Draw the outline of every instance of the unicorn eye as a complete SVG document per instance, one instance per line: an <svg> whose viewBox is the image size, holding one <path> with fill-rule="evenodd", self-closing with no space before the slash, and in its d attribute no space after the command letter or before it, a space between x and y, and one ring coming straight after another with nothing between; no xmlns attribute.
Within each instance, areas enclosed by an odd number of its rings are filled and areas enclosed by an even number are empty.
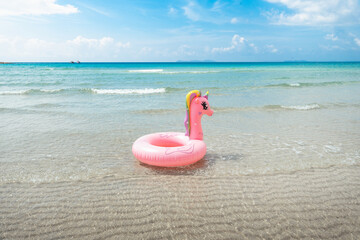
<svg viewBox="0 0 360 240"><path fill-rule="evenodd" d="M208 108L207 103L205 101L200 104L203 106L203 110L207 110Z"/></svg>

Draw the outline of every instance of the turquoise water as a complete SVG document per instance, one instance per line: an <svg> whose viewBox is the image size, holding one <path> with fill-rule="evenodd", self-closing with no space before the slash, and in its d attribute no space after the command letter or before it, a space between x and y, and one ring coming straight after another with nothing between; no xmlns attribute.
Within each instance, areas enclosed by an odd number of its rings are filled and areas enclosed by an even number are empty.
<svg viewBox="0 0 360 240"><path fill-rule="evenodd" d="M17 63L0 65L0 182L40 182L85 180L92 178L134 176L141 174L245 175L295 171L299 169L324 168L336 165L351 165L360 163L360 63L83 63L79 64L61 63ZM131 154L131 145L139 137L145 134L162 131L184 131L183 122L185 115L185 95L194 88L209 93L209 103L215 112L212 117L204 116L202 120L208 151L204 159L190 167L171 169L156 168L140 164Z"/></svg>

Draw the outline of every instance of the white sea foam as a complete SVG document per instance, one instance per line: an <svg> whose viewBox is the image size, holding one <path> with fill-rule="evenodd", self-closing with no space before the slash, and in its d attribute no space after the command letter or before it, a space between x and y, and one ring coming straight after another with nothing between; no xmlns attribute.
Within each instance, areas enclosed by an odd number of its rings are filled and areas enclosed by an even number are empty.
<svg viewBox="0 0 360 240"><path fill-rule="evenodd" d="M213 73L217 73L220 71L165 71L162 69L140 69L136 70L128 70L128 72L133 73L153 73L170 74L202 74Z"/></svg>
<svg viewBox="0 0 360 240"><path fill-rule="evenodd" d="M141 69L139 70L130 70L127 72L136 73L156 73L163 72L163 69Z"/></svg>
<svg viewBox="0 0 360 240"><path fill-rule="evenodd" d="M0 91L0 95L19 95L24 94L29 90L13 90L9 91Z"/></svg>
<svg viewBox="0 0 360 240"><path fill-rule="evenodd" d="M46 92L50 93L59 92L63 90L61 89L41 89L38 91L42 92Z"/></svg>
<svg viewBox="0 0 360 240"><path fill-rule="evenodd" d="M200 74L215 73L219 73L219 71L164 71L160 73L165 74Z"/></svg>
<svg viewBox="0 0 360 240"><path fill-rule="evenodd" d="M289 86L294 87L299 87L300 85L300 83L291 83L293 84L289 84Z"/></svg>
<svg viewBox="0 0 360 240"><path fill-rule="evenodd" d="M64 89L29 89L25 90L16 90L4 91L0 91L0 95L19 95L35 93L53 93L62 91Z"/></svg>
<svg viewBox="0 0 360 240"><path fill-rule="evenodd" d="M166 89L164 88L155 88L157 89L150 88L146 88L144 89L91 89L92 92L98 94L149 94L158 93L162 93L166 92Z"/></svg>
<svg viewBox="0 0 360 240"><path fill-rule="evenodd" d="M303 105L287 106L281 106L281 107L286 109L301 110L309 110L316 109L320 108L320 105L316 104L311 104L307 105Z"/></svg>

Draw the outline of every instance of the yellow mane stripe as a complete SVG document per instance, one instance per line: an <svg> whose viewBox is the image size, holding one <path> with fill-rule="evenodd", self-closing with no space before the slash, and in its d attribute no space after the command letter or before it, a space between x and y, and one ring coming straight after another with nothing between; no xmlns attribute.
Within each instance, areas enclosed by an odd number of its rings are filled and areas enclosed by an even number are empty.
<svg viewBox="0 0 360 240"><path fill-rule="evenodd" d="M198 90L193 90L189 92L186 96L186 103L188 107L189 109L190 107L190 97L194 92L198 98L199 96L200 98L200 91Z"/></svg>

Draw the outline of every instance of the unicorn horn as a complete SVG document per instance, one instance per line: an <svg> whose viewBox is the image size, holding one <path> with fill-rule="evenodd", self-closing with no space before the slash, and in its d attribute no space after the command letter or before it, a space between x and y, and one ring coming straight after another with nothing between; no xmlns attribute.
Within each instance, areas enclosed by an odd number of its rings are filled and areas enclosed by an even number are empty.
<svg viewBox="0 0 360 240"><path fill-rule="evenodd" d="M207 99L208 99L208 96L209 92L207 91L205 95L203 97Z"/></svg>

